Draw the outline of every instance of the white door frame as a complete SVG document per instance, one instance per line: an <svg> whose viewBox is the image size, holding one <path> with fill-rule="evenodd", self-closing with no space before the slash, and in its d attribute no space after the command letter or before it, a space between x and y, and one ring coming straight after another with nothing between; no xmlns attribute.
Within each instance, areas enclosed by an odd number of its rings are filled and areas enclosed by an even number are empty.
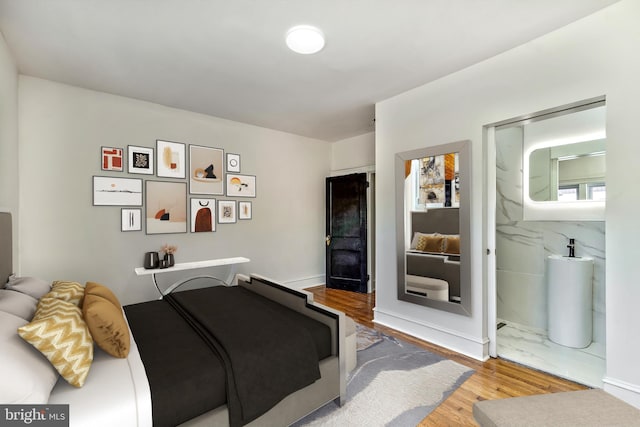
<svg viewBox="0 0 640 427"><path fill-rule="evenodd" d="M486 126L483 133L484 157L484 202L484 250L486 255L484 265L485 272L484 277L487 296L486 304L487 322L487 335L489 342L489 356L493 357L497 357L497 299L496 264L496 161L495 126Z"/></svg>

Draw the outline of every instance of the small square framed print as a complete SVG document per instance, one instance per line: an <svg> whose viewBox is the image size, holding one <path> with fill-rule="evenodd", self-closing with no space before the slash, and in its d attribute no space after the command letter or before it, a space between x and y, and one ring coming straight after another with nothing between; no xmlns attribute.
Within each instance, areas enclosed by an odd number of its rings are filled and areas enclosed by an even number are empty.
<svg viewBox="0 0 640 427"><path fill-rule="evenodd" d="M228 200L218 201L218 224L231 223L236 223L236 201Z"/></svg>
<svg viewBox="0 0 640 427"><path fill-rule="evenodd" d="M125 232L132 231L141 231L142 227L142 209L135 209L123 208L121 211L121 231Z"/></svg>
<svg viewBox="0 0 640 427"><path fill-rule="evenodd" d="M248 201L239 201L238 204L238 218L241 220L247 220L252 219L252 202Z"/></svg>
<svg viewBox="0 0 640 427"><path fill-rule="evenodd" d="M238 154L227 153L226 158L226 165L227 163L226 171L229 172L239 173L240 171L240 155Z"/></svg>
<svg viewBox="0 0 640 427"><path fill-rule="evenodd" d="M154 152L153 148L135 146L129 145L128 148L128 172L134 174L143 174L154 175Z"/></svg>
<svg viewBox="0 0 640 427"><path fill-rule="evenodd" d="M101 147L101 166L102 170L107 171L123 171L124 156L122 148L108 147Z"/></svg>

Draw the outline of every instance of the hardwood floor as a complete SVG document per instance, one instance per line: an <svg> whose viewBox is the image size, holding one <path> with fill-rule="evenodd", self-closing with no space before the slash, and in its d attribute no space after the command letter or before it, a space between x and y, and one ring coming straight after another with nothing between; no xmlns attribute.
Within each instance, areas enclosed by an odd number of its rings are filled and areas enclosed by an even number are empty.
<svg viewBox="0 0 640 427"><path fill-rule="evenodd" d="M472 416L472 406L474 402L482 400L550 393L585 389L585 386L569 381L498 358L482 362L407 335L389 328L373 324L373 308L375 304L375 294L362 294L326 288L323 285L305 289L313 294L315 301L341 311L361 324L407 341L474 369L475 373L447 399L419 424L419 426L477 426Z"/></svg>

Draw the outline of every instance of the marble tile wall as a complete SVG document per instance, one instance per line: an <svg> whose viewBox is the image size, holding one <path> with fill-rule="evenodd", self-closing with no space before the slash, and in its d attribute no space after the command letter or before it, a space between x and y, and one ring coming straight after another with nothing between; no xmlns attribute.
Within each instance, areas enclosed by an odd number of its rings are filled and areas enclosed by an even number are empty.
<svg viewBox="0 0 640 427"><path fill-rule="evenodd" d="M535 328L547 330L547 315L545 265L547 256L554 254L567 255L569 238L574 238L576 246L575 256L588 256L594 258L593 301L593 341L605 344L605 223L601 221L570 222L566 221L522 221L522 128L514 127L496 131L497 179L496 246L498 318Z"/></svg>

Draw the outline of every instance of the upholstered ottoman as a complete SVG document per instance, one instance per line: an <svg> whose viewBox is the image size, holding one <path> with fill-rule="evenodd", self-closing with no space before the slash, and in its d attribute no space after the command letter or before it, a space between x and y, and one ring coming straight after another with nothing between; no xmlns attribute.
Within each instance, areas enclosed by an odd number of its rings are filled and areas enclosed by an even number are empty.
<svg viewBox="0 0 640 427"><path fill-rule="evenodd" d="M640 426L640 410L615 397L600 389L586 390L490 400L476 402L473 406L473 415L476 421L481 427L518 426L551 426L555 427L568 426L578 426L582 427L591 426Z"/></svg>
<svg viewBox="0 0 640 427"><path fill-rule="evenodd" d="M345 330L346 334L346 367L348 373L352 371L355 367L357 363L357 341L356 324L354 320L347 316L345 316L346 322L346 326Z"/></svg>

